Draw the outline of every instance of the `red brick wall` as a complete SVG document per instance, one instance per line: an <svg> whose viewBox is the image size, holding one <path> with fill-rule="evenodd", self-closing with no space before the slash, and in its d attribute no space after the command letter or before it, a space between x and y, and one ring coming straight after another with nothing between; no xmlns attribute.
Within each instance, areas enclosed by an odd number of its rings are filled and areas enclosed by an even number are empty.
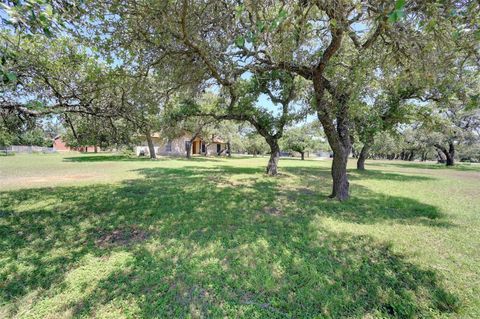
<svg viewBox="0 0 480 319"><path fill-rule="evenodd" d="M54 139L53 143L53 147L58 151L68 151L73 150L70 147L66 146L66 145L61 138L62 137L57 137L59 138Z"/></svg>
<svg viewBox="0 0 480 319"><path fill-rule="evenodd" d="M67 146L60 136L59 138L54 139L53 143L53 147L58 151L70 151L89 152L94 152L94 146L80 147L76 148Z"/></svg>

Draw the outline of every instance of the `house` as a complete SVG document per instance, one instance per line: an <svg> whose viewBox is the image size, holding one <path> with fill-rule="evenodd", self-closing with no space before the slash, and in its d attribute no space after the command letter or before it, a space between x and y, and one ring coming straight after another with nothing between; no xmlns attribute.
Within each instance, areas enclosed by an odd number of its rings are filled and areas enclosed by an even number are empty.
<svg viewBox="0 0 480 319"><path fill-rule="evenodd" d="M185 133L181 136L173 139L164 138L158 133L154 133L151 137L154 147L156 155L167 155L186 156L189 147L192 155L218 155L227 154L228 143L219 137L213 134L208 138L200 136L196 136L192 141L193 136L189 133ZM136 156L149 155L149 150L147 141L145 137L140 138L140 145L135 147Z"/></svg>
<svg viewBox="0 0 480 319"><path fill-rule="evenodd" d="M89 152L96 152L97 150L95 146L74 147L67 146L67 144L65 143L60 135L58 135L54 137L53 142L53 146L54 150L62 152L70 151Z"/></svg>

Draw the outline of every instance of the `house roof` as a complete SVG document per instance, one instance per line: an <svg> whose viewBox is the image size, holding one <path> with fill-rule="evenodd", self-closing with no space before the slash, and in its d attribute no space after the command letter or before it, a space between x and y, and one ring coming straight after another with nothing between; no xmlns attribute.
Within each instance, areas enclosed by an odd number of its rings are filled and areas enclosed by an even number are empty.
<svg viewBox="0 0 480 319"><path fill-rule="evenodd" d="M214 136L212 139L212 142L215 143L225 143L225 141L219 137L218 136Z"/></svg>
<svg viewBox="0 0 480 319"><path fill-rule="evenodd" d="M152 136L150 137L157 138L161 138L161 134L159 132L155 132L150 134ZM136 133L132 136L137 137L145 137L145 135L144 134L140 134Z"/></svg>

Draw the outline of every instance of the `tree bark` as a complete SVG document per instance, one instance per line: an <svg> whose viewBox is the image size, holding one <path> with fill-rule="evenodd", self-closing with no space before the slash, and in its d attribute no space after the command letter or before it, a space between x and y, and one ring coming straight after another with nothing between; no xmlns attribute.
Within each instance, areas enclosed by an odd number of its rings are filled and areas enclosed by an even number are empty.
<svg viewBox="0 0 480 319"><path fill-rule="evenodd" d="M336 198L341 201L348 199L349 195L349 185L346 166L347 168L348 157L350 150L343 150L339 152L334 152L334 154L331 171L332 176L333 180L333 189L330 198Z"/></svg>
<svg viewBox="0 0 480 319"><path fill-rule="evenodd" d="M444 164L446 163L446 159L445 156L441 150L437 149L437 157L438 155L437 163Z"/></svg>
<svg viewBox="0 0 480 319"><path fill-rule="evenodd" d="M454 166L454 158L451 156L447 156L446 162L446 166Z"/></svg>
<svg viewBox="0 0 480 319"><path fill-rule="evenodd" d="M446 166L454 166L455 148L453 142L449 142L449 148L448 150L444 147L438 144L433 145L437 148L437 150L439 157L439 162L442 163L446 163Z"/></svg>
<svg viewBox="0 0 480 319"><path fill-rule="evenodd" d="M301 156L301 160L305 160L304 159L305 152L300 152Z"/></svg>
<svg viewBox="0 0 480 319"><path fill-rule="evenodd" d="M347 173L347 165L348 159L351 149L351 143L348 132L348 115L344 113L342 118L337 118L336 127L329 118L328 113L324 110L319 109L317 112L318 117L324 129L328 142L334 153L332 163L331 172L333 183L332 192L329 198L335 198L341 201L347 200L349 196L349 185Z"/></svg>
<svg viewBox="0 0 480 319"><path fill-rule="evenodd" d="M193 141L195 140L198 135L198 133L194 135L193 136L189 141L188 148L187 146L186 158L190 159L191 157L192 149L193 145Z"/></svg>
<svg viewBox="0 0 480 319"><path fill-rule="evenodd" d="M408 161L413 161L415 157L414 156L415 154L413 150L411 151L410 152L408 157Z"/></svg>
<svg viewBox="0 0 480 319"><path fill-rule="evenodd" d="M96 145L94 147L94 153L97 153L98 151L98 149Z"/></svg>
<svg viewBox="0 0 480 319"><path fill-rule="evenodd" d="M206 144L204 144L205 146L205 152L204 156L207 157L209 155L208 148L210 145L210 143ZM202 142L200 146L201 148L202 146Z"/></svg>
<svg viewBox="0 0 480 319"><path fill-rule="evenodd" d="M454 166L454 164L455 150L454 145L451 141L449 144L449 147L447 159L446 166Z"/></svg>
<svg viewBox="0 0 480 319"><path fill-rule="evenodd" d="M270 139L267 141L270 147L270 158L266 169L266 173L271 176L276 176L278 173L278 163L280 154L280 150L277 139Z"/></svg>
<svg viewBox="0 0 480 319"><path fill-rule="evenodd" d="M317 103L317 116L322 125L330 146L334 152L331 170L333 183L332 192L329 198L335 198L341 201L347 200L349 197L349 185L347 173L347 165L348 159L352 146L349 133L348 113L347 102L346 100L339 102L339 109L336 116L336 121L334 122L329 113L328 107L322 99L323 93L319 95L319 90L315 87ZM315 86L319 85L315 81L323 81L315 78L314 85Z"/></svg>
<svg viewBox="0 0 480 319"><path fill-rule="evenodd" d="M149 155L150 159L156 159L156 157L154 145L152 140L151 135L149 131L145 131L147 132L145 133L148 146L149 150Z"/></svg>
<svg viewBox="0 0 480 319"><path fill-rule="evenodd" d="M191 158L192 143L189 141L188 140L186 147L186 158L189 159Z"/></svg>
<svg viewBox="0 0 480 319"><path fill-rule="evenodd" d="M227 143L227 152L228 152L227 156L230 157L231 157L231 144L229 140Z"/></svg>
<svg viewBox="0 0 480 319"><path fill-rule="evenodd" d="M365 170L365 163L366 159L368 156L369 148L370 150L372 143L373 145L373 138L367 138L364 142L363 146L358 157L357 164L357 169L360 170Z"/></svg>

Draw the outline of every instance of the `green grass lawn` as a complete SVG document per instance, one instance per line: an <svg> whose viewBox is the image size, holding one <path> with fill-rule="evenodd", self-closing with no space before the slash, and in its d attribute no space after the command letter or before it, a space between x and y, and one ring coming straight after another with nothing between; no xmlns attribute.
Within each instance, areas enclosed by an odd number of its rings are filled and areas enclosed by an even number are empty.
<svg viewBox="0 0 480 319"><path fill-rule="evenodd" d="M350 170L352 199L343 203L327 199L331 186L329 171L331 161L280 159L280 177L272 178L262 174L268 158L211 158L143 160L111 155L52 154L0 156L0 318L364 318L442 318L480 318L480 166L466 165L451 169L431 164L384 161L369 161L365 173Z"/></svg>

